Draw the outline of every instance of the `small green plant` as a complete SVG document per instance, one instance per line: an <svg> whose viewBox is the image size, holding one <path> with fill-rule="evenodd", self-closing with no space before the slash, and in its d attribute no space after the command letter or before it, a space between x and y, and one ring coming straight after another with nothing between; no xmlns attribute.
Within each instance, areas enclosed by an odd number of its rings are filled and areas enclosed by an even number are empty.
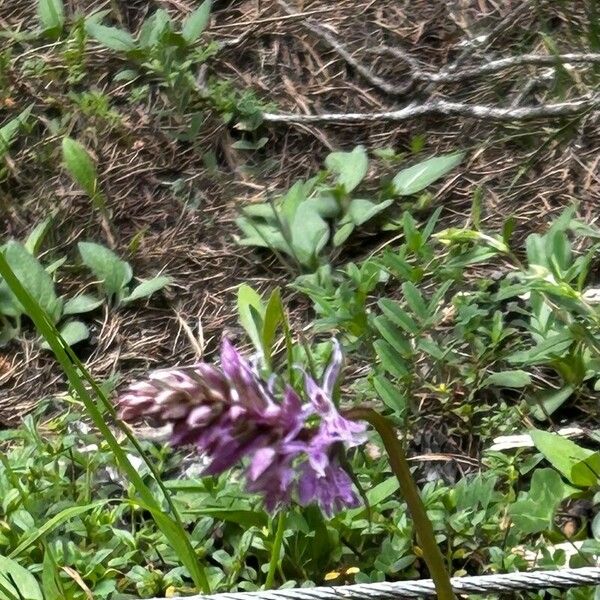
<svg viewBox="0 0 600 600"><path fill-rule="evenodd" d="M37 7L38 16L43 33L49 37L56 38L61 35L65 22L65 14L63 0L38 0Z"/></svg>
<svg viewBox="0 0 600 600"><path fill-rule="evenodd" d="M125 261L119 258L114 252L102 245L90 242L79 242L78 247L80 256L83 263L89 268L100 283L102 291L110 303L116 307L123 306L135 301L149 297L170 284L172 280L169 276L159 275L130 287L133 274L131 266Z"/></svg>
<svg viewBox="0 0 600 600"><path fill-rule="evenodd" d="M71 317L94 310L101 304L101 300L85 294L66 299L57 294L52 274L65 260L59 260L45 268L36 255L50 224L50 218L33 230L25 244L12 240L0 248L6 260L27 290L44 308L54 323L59 325L59 329L63 338L68 345L74 345L89 338L89 328L82 322ZM0 279L0 344L4 344L19 335L22 329L22 318L31 316L2 279Z"/></svg>
<svg viewBox="0 0 600 600"><path fill-rule="evenodd" d="M299 181L282 197L272 202L245 206L236 222L244 235L239 241L243 245L268 248L279 255L290 257L296 268L307 271L315 271L323 263L334 258L356 229L375 219L394 204L395 198L414 196L458 165L464 156L460 153L432 158L399 172L390 183L382 186L374 199L367 199L356 193L356 189L363 182L369 167L367 151L360 145L350 152L333 152L326 159L324 172L307 181Z"/></svg>
<svg viewBox="0 0 600 600"><path fill-rule="evenodd" d="M18 134L28 123L32 108L32 106L29 106L18 115L10 120L0 127L0 159L3 162L4 157L8 152L11 146L16 140ZM0 169L0 178L4 178L6 173L3 165Z"/></svg>

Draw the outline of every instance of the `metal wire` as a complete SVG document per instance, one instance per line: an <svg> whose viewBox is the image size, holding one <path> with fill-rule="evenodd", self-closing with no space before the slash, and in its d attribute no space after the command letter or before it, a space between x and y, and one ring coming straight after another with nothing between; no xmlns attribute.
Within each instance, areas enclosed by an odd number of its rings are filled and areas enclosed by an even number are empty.
<svg viewBox="0 0 600 600"><path fill-rule="evenodd" d="M386 600L406 598L418 598L426 596L435 596L435 589L432 580L389 582L331 587L297 588L251 592L220 593L207 596L187 596L184 600ZM458 594L488 594L494 592L530 591L553 588L568 588L600 584L600 567L584 567L583 568L546 571L527 572L452 578L453 589ZM156 598L152 600L167 600Z"/></svg>

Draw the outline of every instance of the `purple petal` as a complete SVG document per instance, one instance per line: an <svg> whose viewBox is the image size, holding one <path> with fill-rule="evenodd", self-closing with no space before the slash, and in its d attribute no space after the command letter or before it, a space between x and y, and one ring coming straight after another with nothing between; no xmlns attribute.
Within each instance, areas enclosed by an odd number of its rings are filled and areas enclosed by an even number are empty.
<svg viewBox="0 0 600 600"><path fill-rule="evenodd" d="M255 452L248 471L249 480L256 480L271 466L276 455L276 451L271 448L262 448Z"/></svg>
<svg viewBox="0 0 600 600"><path fill-rule="evenodd" d="M337 381L341 372L343 360L343 355L339 341L335 338L332 339L332 347L333 345L330 361L324 373L322 388L325 394L330 397L332 396Z"/></svg>

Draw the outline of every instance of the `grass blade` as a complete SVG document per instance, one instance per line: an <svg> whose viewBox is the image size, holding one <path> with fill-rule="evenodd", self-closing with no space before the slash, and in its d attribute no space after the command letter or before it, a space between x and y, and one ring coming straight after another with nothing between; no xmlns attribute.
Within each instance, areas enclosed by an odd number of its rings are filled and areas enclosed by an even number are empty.
<svg viewBox="0 0 600 600"><path fill-rule="evenodd" d="M205 571L198 561L190 541L168 492L159 477L154 466L145 456L139 445L127 428L122 429L151 470L170 507L172 516L165 515L161 506L129 460L125 451L121 446L108 426L101 411L88 391L84 383L83 377L91 384L94 392L102 402L114 414L112 406L85 368L62 339L46 313L24 288L10 267L2 253L0 253L0 274L24 307L40 333L53 351L72 387L84 404L91 419L108 444L118 464L133 485L145 504L149 506L158 526L174 549L180 548L178 557L188 570L195 584L205 593L211 593ZM162 514L162 519L156 519L158 513Z"/></svg>

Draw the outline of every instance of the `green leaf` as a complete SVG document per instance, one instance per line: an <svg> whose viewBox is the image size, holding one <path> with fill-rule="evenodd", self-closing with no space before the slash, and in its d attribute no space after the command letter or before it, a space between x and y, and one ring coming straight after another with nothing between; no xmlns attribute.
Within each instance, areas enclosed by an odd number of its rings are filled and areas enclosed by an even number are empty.
<svg viewBox="0 0 600 600"><path fill-rule="evenodd" d="M328 224L323 220L315 210L303 203L298 208L291 226L291 233L293 250L300 261L306 265L310 265L327 243L330 232Z"/></svg>
<svg viewBox="0 0 600 600"><path fill-rule="evenodd" d="M531 377L526 371L520 370L507 370L494 373L487 377L483 382L482 386L491 386L491 385L503 388L522 388L532 384Z"/></svg>
<svg viewBox="0 0 600 600"><path fill-rule="evenodd" d="M454 153L432 158L417 164L401 171L395 176L392 183L395 193L401 196L406 196L415 194L423 190L438 179L445 175L461 163L464 157L464 153Z"/></svg>
<svg viewBox="0 0 600 600"><path fill-rule="evenodd" d="M24 245L16 241L10 241L5 247L4 254L7 262L26 290L37 301L56 323L61 315L62 303L56 294L53 280L37 259L28 252ZM13 305L22 313L26 311L12 292L10 294Z"/></svg>
<svg viewBox="0 0 600 600"><path fill-rule="evenodd" d="M510 506L509 513L515 525L522 533L531 534L553 529L553 517L558 507L567 494L568 488L563 482L559 474L554 469L546 468L544 469L536 469L533 474L530 489L526 497L517 501Z"/></svg>
<svg viewBox="0 0 600 600"><path fill-rule="evenodd" d="M265 310L260 294L247 284L241 284L238 289L237 302L238 320L250 338L254 346L260 353L264 353L262 342L263 321Z"/></svg>
<svg viewBox="0 0 600 600"><path fill-rule="evenodd" d="M64 15L64 8L62 0L38 0L38 16L41 24L44 30L51 31L60 32L63 27L65 18Z"/></svg>
<svg viewBox="0 0 600 600"><path fill-rule="evenodd" d="M240 217L235 220L237 225L247 237L238 240L239 245L268 248L283 252L290 255L293 255L292 251L283 236L278 226L263 223L250 219Z"/></svg>
<svg viewBox="0 0 600 600"><path fill-rule="evenodd" d="M0 157L4 156L13 142L17 133L26 122L31 112L33 105L30 105L16 117L0 127Z"/></svg>
<svg viewBox="0 0 600 600"><path fill-rule="evenodd" d="M384 369L393 376L399 379L402 379L409 374L409 370L404 359L396 352L390 344L383 340L376 340L373 345Z"/></svg>
<svg viewBox="0 0 600 600"><path fill-rule="evenodd" d="M53 217L51 216L45 219L34 228L30 233L25 243L25 247L33 256L37 255L42 244L51 227Z"/></svg>
<svg viewBox="0 0 600 600"><path fill-rule="evenodd" d="M103 300L87 294L82 294L66 301L63 308L63 316L79 314L90 312L99 307L103 302Z"/></svg>
<svg viewBox="0 0 600 600"><path fill-rule="evenodd" d="M280 290L277 288L272 291L264 313L261 341L262 347L267 363L270 364L271 357L277 329L284 320L285 316L283 304L281 298Z"/></svg>
<svg viewBox="0 0 600 600"><path fill-rule="evenodd" d="M71 347L80 342L88 339L90 334L88 327L83 322L74 320L68 322L60 328L59 333L67 345ZM41 345L45 349L50 349L49 345L45 342Z"/></svg>
<svg viewBox="0 0 600 600"><path fill-rule="evenodd" d="M211 0L205 0L193 13L186 18L181 33L188 44L191 44L195 42L206 28L210 20L211 4Z"/></svg>
<svg viewBox="0 0 600 600"><path fill-rule="evenodd" d="M572 441L556 434L533 429L530 434L535 446L552 465L556 469L573 484L580 487L586 487L595 486L600 475L600 453L581 447Z"/></svg>
<svg viewBox="0 0 600 600"><path fill-rule="evenodd" d="M172 278L168 276L158 276L138 284L129 295L123 298L122 303L124 304L132 302L136 300L149 297L158 291L164 288L172 283Z"/></svg>
<svg viewBox="0 0 600 600"><path fill-rule="evenodd" d="M247 139L241 139L231 144L231 147L238 150L247 150L249 151L254 150L258 150L262 148L266 145L269 140L267 137L263 137L256 141L252 141Z"/></svg>
<svg viewBox="0 0 600 600"><path fill-rule="evenodd" d="M378 305L386 316L393 322L411 335L414 336L418 334L420 330L418 325L408 313L397 303L387 298L383 298L378 303Z"/></svg>
<svg viewBox="0 0 600 600"><path fill-rule="evenodd" d="M394 201L389 199L379 203L375 203L365 199L355 199L350 202L348 213L353 222L356 226L360 226L389 207Z"/></svg>
<svg viewBox="0 0 600 600"><path fill-rule="evenodd" d="M0 581L3 589L3 598L7 593L14 594L14 598L21 600L44 600L41 590L35 578L30 572L15 561L0 555Z"/></svg>
<svg viewBox="0 0 600 600"><path fill-rule="evenodd" d="M115 500L111 499L103 499L84 505L71 506L62 510L57 514L51 518L45 521L42 525L29 535L13 549L9 555L10 558L15 558L29 550L37 541L70 519L81 515L94 509L107 504L107 503Z"/></svg>
<svg viewBox="0 0 600 600"><path fill-rule="evenodd" d="M536 393L531 401L531 411L534 417L539 420L546 420L548 415L552 414L569 399L575 390L575 386L568 385L556 390L542 390Z"/></svg>
<svg viewBox="0 0 600 600"><path fill-rule="evenodd" d="M515 364L521 364L525 363L532 364L538 364L563 355L570 347L575 342L569 331L564 331L542 340L535 346L528 350L515 352L507 358L508 362Z"/></svg>
<svg viewBox="0 0 600 600"><path fill-rule="evenodd" d="M44 544L42 571L42 581L43 593L45 600L62 600L66 597L64 588L60 577L60 573L50 547L46 544Z"/></svg>
<svg viewBox="0 0 600 600"><path fill-rule="evenodd" d="M402 330L395 325L392 320L384 316L378 316L373 321L375 326L383 338L404 358L410 358L414 353L409 339Z"/></svg>
<svg viewBox="0 0 600 600"><path fill-rule="evenodd" d="M398 387L394 386L385 376L378 376L373 379L373 386L376 392L383 402L387 406L398 415L403 415L407 408L407 402L405 397L401 393Z"/></svg>
<svg viewBox="0 0 600 600"><path fill-rule="evenodd" d="M409 307L418 318L425 320L429 316L427 304L425 302L421 293L413 283L407 281L402 284L402 290L407 303Z"/></svg>
<svg viewBox="0 0 600 600"><path fill-rule="evenodd" d="M62 148L63 160L68 172L77 184L92 198L96 195L97 187L97 175L96 168L87 150L78 141L65 137L62 143Z"/></svg>
<svg viewBox="0 0 600 600"><path fill-rule="evenodd" d="M335 152L328 155L325 161L325 165L328 170L337 176L336 180L339 185L343 186L344 190L348 193L355 189L359 185L366 175L368 168L368 158L366 150L363 146L357 146L350 152Z"/></svg>
<svg viewBox="0 0 600 600"><path fill-rule="evenodd" d="M264 219L270 221L276 221L276 214L273 207L270 203L253 203L241 208L243 214L248 217L259 218Z"/></svg>
<svg viewBox="0 0 600 600"><path fill-rule="evenodd" d="M141 48L152 48L158 43L167 28L170 30L171 21L168 12L163 9L159 9L145 20L139 32L138 41Z"/></svg>
<svg viewBox="0 0 600 600"><path fill-rule="evenodd" d="M113 252L109 249L99 244L88 242L79 242L78 245L79 252L83 262L93 273L103 285L108 296L115 296L119 299L123 290L132 278L132 271L130 265L126 262L122 260Z"/></svg>
<svg viewBox="0 0 600 600"><path fill-rule="evenodd" d="M343 224L335 231L332 242L334 247L338 247L342 245L350 236L355 229L355 224L351 222Z"/></svg>
<svg viewBox="0 0 600 600"><path fill-rule="evenodd" d="M112 50L127 52L134 50L136 46L135 40L130 33L124 30L113 27L108 27L94 22L86 21L85 29L88 35L97 41L103 46Z"/></svg>

